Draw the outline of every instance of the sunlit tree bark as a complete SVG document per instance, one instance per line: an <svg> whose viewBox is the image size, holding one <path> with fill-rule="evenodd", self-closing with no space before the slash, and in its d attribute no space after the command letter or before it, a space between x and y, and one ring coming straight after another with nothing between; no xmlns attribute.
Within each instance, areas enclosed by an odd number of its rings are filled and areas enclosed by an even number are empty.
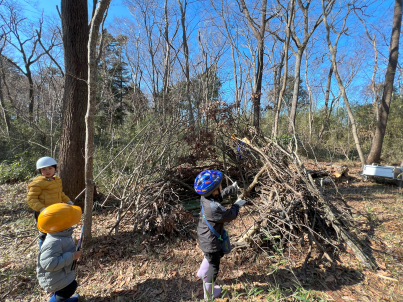
<svg viewBox="0 0 403 302"><path fill-rule="evenodd" d="M67 196L73 199L84 189L85 185L84 171L85 163L84 155L85 143L85 116L88 90L87 85L88 72L87 68L88 64L87 57L88 29L88 9L87 0L61 0L61 7L65 72L65 82L63 102L63 117L59 156L59 173L63 181L63 189Z"/></svg>
<svg viewBox="0 0 403 302"><path fill-rule="evenodd" d="M384 90L378 112L378 120L374 138L373 139L371 150L367 159L367 163L380 163L381 159L381 152L387 124L389 113L393 90L394 79L398 60L399 44L399 39L401 30L402 16L402 4L403 0L395 0L394 13L390 46L389 61L385 77Z"/></svg>

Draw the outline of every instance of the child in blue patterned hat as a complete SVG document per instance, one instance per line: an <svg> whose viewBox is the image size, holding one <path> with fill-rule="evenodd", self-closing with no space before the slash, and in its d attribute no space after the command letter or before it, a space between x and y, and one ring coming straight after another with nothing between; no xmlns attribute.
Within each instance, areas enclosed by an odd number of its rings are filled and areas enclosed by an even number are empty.
<svg viewBox="0 0 403 302"><path fill-rule="evenodd" d="M236 195L238 187L236 183L222 190L221 184L223 177L221 171L209 170L205 170L196 177L194 185L195 190L201 197L202 214L200 217L197 230L199 245L204 254L204 258L198 271L197 276L203 280L204 298L216 298L220 296L222 289L218 286L212 286L219 272L220 260L224 255L222 248L221 236L224 234L224 223L234 220L238 215L240 207L247 202L241 199L234 203L230 209L227 209L221 205L222 200L230 195Z"/></svg>

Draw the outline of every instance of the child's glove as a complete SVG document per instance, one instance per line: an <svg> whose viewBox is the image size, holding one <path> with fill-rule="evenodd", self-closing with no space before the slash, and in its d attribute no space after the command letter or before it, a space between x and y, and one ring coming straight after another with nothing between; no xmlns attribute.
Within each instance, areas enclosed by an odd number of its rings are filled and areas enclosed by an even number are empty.
<svg viewBox="0 0 403 302"><path fill-rule="evenodd" d="M237 201L233 204L235 205L239 205L237 206L241 207L247 202L245 200L241 200L241 199Z"/></svg>
<svg viewBox="0 0 403 302"><path fill-rule="evenodd" d="M239 188L237 184L237 182L235 182L231 185L238 191L238 187Z"/></svg>
<svg viewBox="0 0 403 302"><path fill-rule="evenodd" d="M71 205L75 205L74 204L70 199L67 203L67 204Z"/></svg>

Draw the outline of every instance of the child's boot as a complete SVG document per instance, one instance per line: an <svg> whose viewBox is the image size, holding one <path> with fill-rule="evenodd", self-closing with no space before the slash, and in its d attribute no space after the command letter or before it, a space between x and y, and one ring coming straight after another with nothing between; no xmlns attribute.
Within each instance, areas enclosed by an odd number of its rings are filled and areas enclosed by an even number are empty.
<svg viewBox="0 0 403 302"><path fill-rule="evenodd" d="M78 302L79 295L77 294L76 294L72 296L66 300L64 301L67 302Z"/></svg>
<svg viewBox="0 0 403 302"><path fill-rule="evenodd" d="M221 292L221 287L217 285L216 284L213 288L212 283L209 283L203 282L204 297L205 301L211 301L215 298L221 297L220 296Z"/></svg>
<svg viewBox="0 0 403 302"><path fill-rule="evenodd" d="M197 277L199 277L201 279L205 277L207 273L209 266L209 264L206 258L204 258L197 273Z"/></svg>
<svg viewBox="0 0 403 302"><path fill-rule="evenodd" d="M77 294L74 295L67 299L63 300L61 301L65 302L78 302L79 295ZM56 297L56 293L54 293L48 302L62 302L60 301L62 300L57 300Z"/></svg>
<svg viewBox="0 0 403 302"><path fill-rule="evenodd" d="M57 302L55 292L51 297L49 301L47 302Z"/></svg>

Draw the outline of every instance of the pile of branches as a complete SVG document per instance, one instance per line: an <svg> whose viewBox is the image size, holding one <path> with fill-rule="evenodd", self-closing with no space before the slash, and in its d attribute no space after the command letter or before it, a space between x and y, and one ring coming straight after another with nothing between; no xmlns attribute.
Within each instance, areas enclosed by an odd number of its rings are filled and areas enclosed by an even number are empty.
<svg viewBox="0 0 403 302"><path fill-rule="evenodd" d="M310 173L303 164L297 154L296 138L290 138L286 147L275 140L271 140L255 135L252 140L245 138L241 139L235 137L230 150L226 151L229 159L227 165L235 165L239 167L240 176L246 183L245 189L240 197L251 196L256 198L246 198L253 206L255 223L235 245L240 247L254 245L262 249L263 245L268 242L280 249L298 250L300 246L308 246L305 261L305 266L309 259L315 245L323 256L333 263L336 252L348 245L365 266L371 268L377 268L375 261L365 253L359 244L355 232L354 220L347 204L335 185L330 196L323 196L314 181ZM234 152L238 152L234 162ZM253 174L253 178L249 175Z"/></svg>
<svg viewBox="0 0 403 302"><path fill-rule="evenodd" d="M200 198L193 190L193 182L198 173L205 169L218 169L225 173L227 185L236 180L242 189L240 198L245 198L252 207L254 224L234 246L254 246L263 249L266 243L291 250L300 250L301 245L307 247L306 264L314 248L318 248L323 256L333 263L335 252L348 245L366 267L377 268L375 261L366 254L358 243L355 233L354 220L348 207L342 196L337 194L336 184L331 196L322 196L310 173L304 166L298 156L298 145L296 137L287 137L280 140L265 138L252 127L238 127L238 135L233 132L232 123L225 122L230 118L231 107L221 111L217 105L208 114L218 116L215 127L200 129L186 127L182 121L178 120L155 127L153 123L147 124L131 142L134 146L125 148L124 160L115 163L109 169L116 169L118 176L112 185L108 185L108 195L102 205L107 206L108 197L113 195L119 202L116 207L117 219L113 229L117 232L121 221L125 220L125 225L133 225L133 232L142 232L155 238L171 236L183 236L195 238L194 234L196 219L182 207L181 201Z"/></svg>

